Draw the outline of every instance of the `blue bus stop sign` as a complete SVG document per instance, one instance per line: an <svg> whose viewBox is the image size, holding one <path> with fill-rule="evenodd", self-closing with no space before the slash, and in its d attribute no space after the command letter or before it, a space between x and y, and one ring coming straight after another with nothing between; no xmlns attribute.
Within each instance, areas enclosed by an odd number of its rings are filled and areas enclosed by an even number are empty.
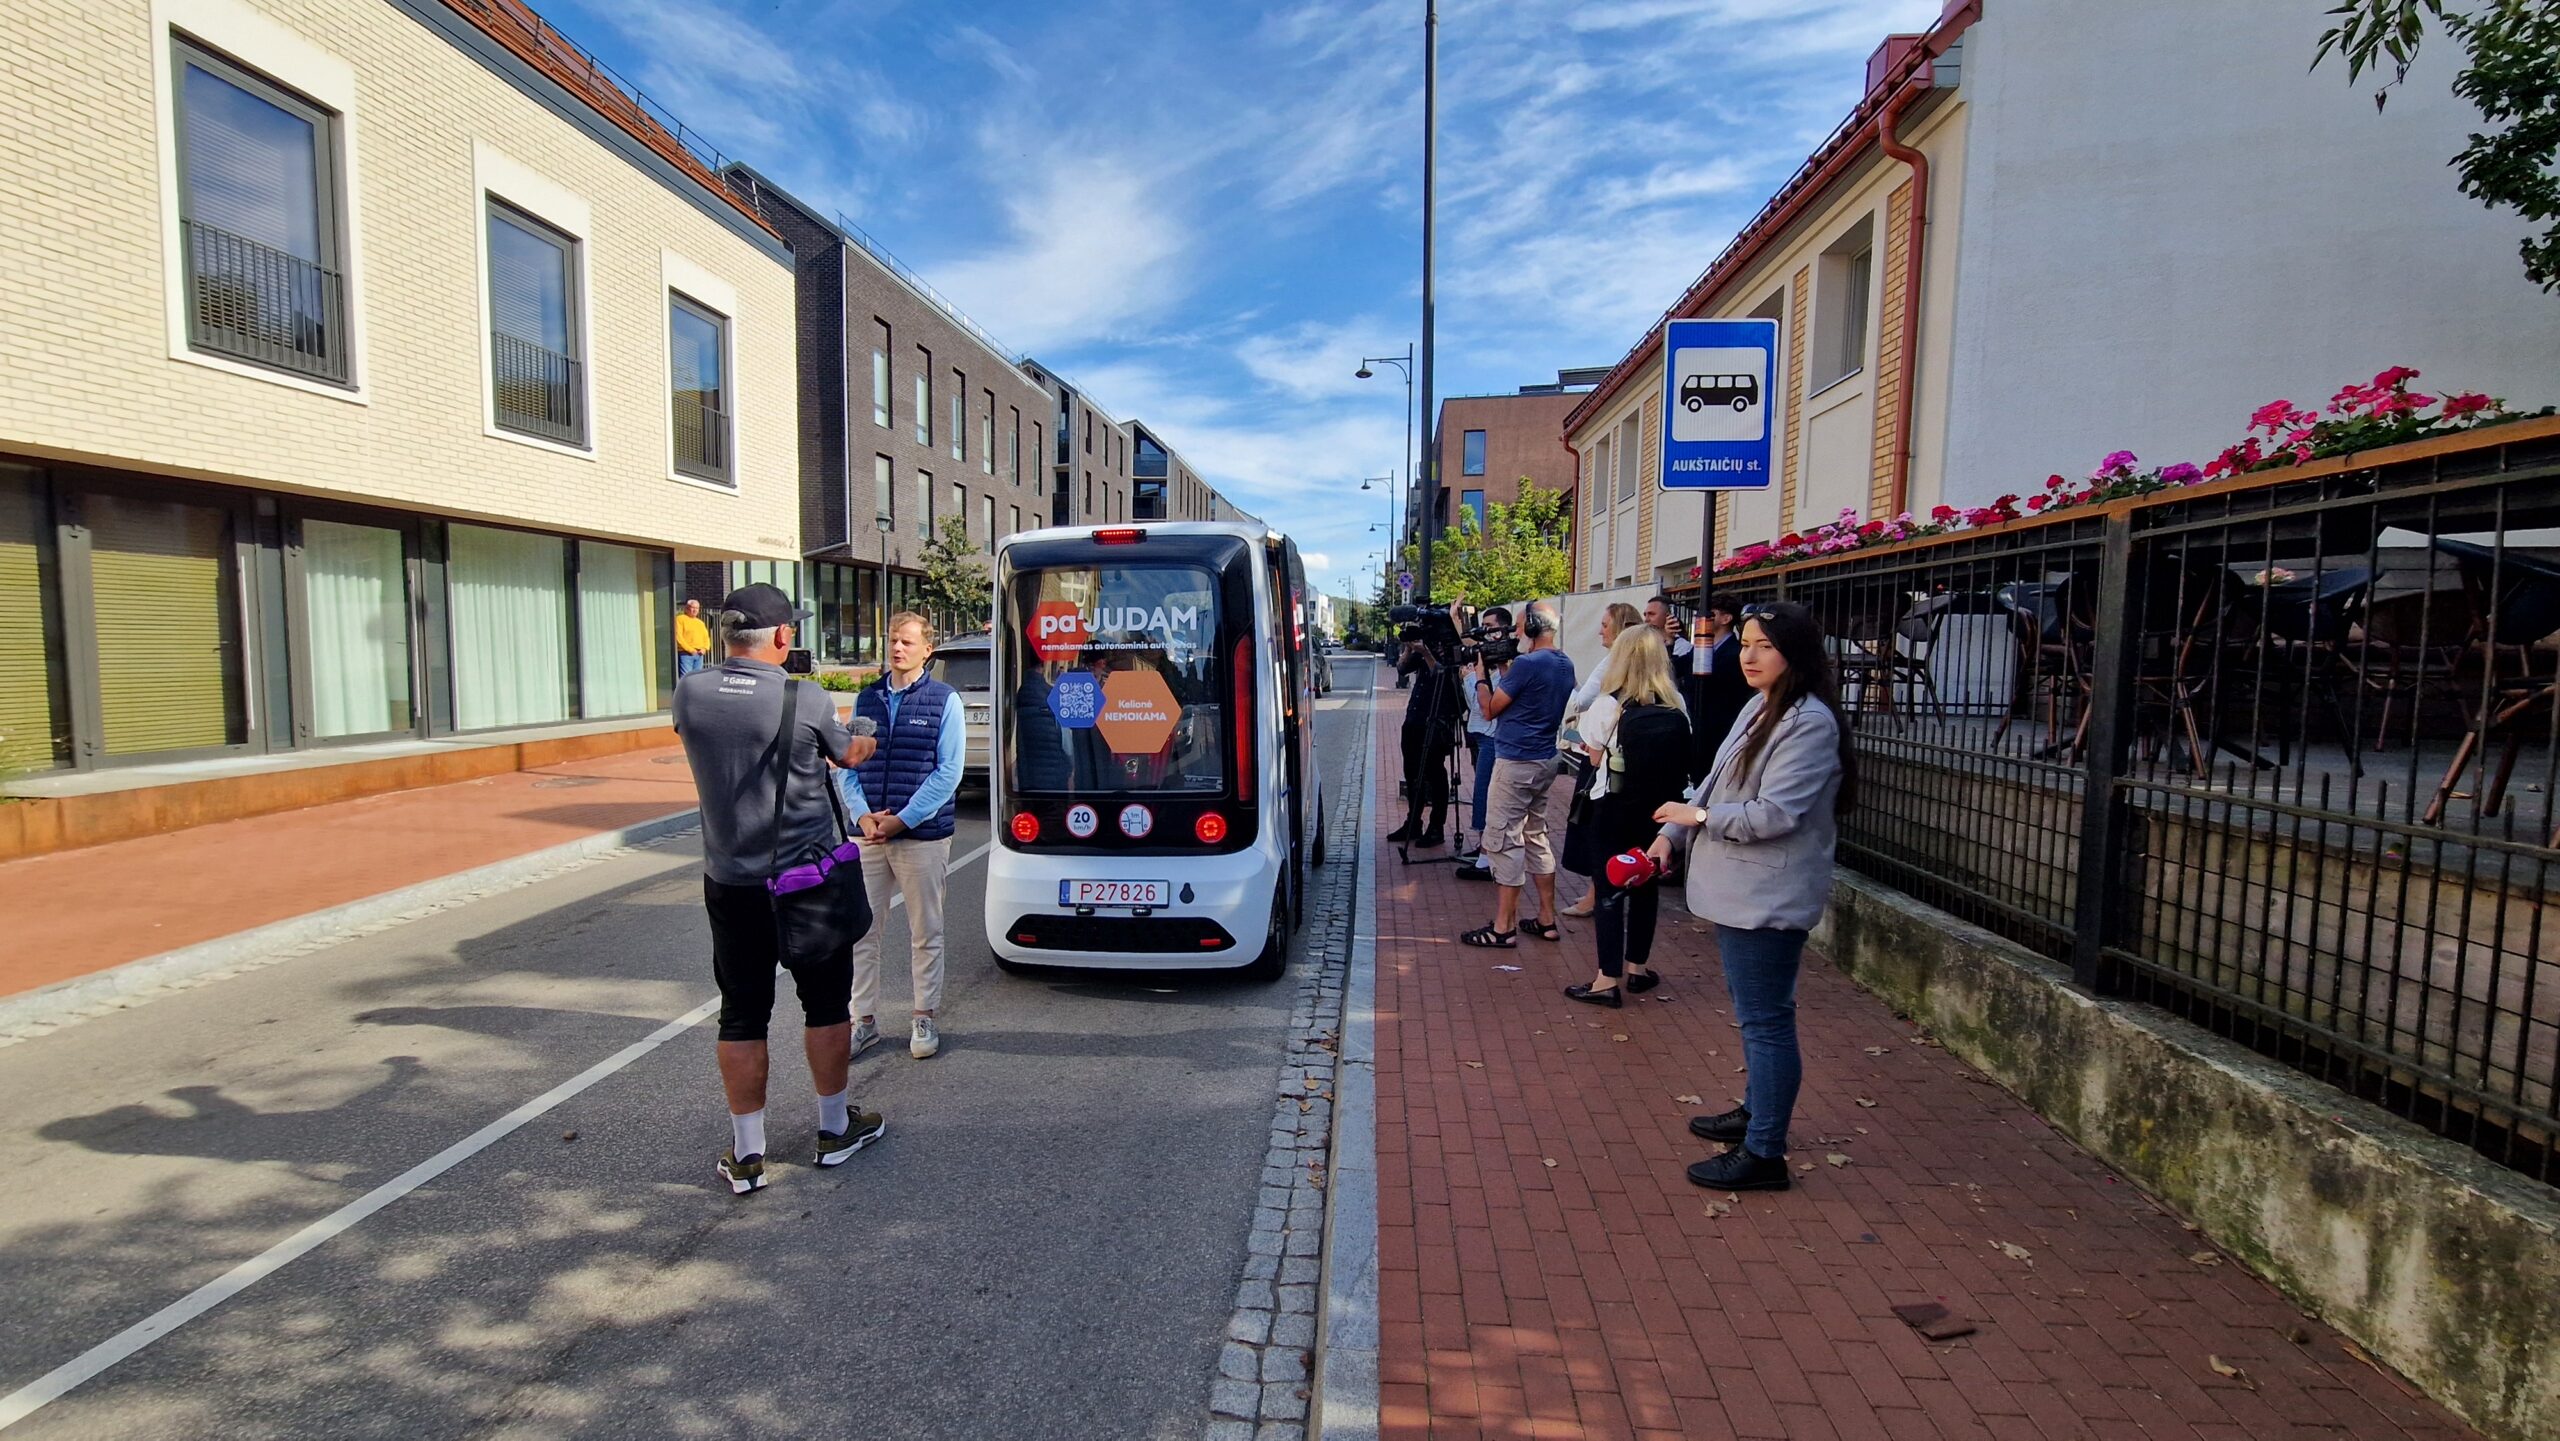
<svg viewBox="0 0 2560 1441"><path fill-rule="evenodd" d="M1776 438L1783 433L1784 421L1776 320L1755 318L1732 320L1677 319L1666 322L1664 340L1665 372L1660 484L1664 491L1768 489L1778 482Z"/></svg>
<svg viewBox="0 0 2560 1441"><path fill-rule="evenodd" d="M1059 677L1049 694L1049 706L1062 727L1069 729L1091 729L1095 727L1102 704L1103 694L1100 678L1091 672L1079 669L1070 671Z"/></svg>

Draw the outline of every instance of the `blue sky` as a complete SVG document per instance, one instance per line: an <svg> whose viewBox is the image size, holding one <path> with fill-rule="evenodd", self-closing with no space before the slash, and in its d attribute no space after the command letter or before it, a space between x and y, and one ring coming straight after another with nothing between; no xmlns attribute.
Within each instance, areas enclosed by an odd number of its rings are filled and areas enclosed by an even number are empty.
<svg viewBox="0 0 2560 1441"><path fill-rule="evenodd" d="M1401 352L1419 336L1421 13L1420 1L927 3L917 0L544 0L545 15L713 143L808 199L840 208L996 336L1077 379L1116 415L1156 427L1220 490L1297 537L1327 591L1344 592L1382 544L1387 500L1357 481L1400 469L1403 385L1392 368L1355 381L1360 356ZM1855 102L1867 54L1888 31L1925 29L1940 6L1926 0L1443 0L1440 67L1438 366L1442 394L1499 392L1619 358Z"/></svg>

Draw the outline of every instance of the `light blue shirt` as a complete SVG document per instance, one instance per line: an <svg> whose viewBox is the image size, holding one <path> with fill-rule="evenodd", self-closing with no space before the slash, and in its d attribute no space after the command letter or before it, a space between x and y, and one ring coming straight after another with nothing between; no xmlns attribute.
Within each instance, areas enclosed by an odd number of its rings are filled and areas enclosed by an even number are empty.
<svg viewBox="0 0 2560 1441"><path fill-rule="evenodd" d="M910 831L938 813L955 795L962 777L966 746L965 703L955 690L948 698L938 737L936 767L896 815ZM836 772L837 784L851 815L858 817L870 812L857 770L843 769ZM893 683L884 686L883 697L891 725L895 725L904 692Z"/></svg>

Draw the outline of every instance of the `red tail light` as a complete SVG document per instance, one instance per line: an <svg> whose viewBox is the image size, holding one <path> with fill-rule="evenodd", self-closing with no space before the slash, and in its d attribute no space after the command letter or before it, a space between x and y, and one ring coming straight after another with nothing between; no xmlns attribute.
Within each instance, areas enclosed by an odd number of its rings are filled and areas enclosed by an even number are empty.
<svg viewBox="0 0 2560 1441"><path fill-rule="evenodd" d="M1010 830L1013 837L1018 843L1027 844L1036 841L1040 833L1040 822L1032 812L1025 811L1014 814L1010 822Z"/></svg>
<svg viewBox="0 0 2560 1441"><path fill-rule="evenodd" d="M1234 724L1237 777L1237 793L1240 800L1249 802L1253 799L1256 772L1251 741L1254 732L1253 719L1253 639L1248 637L1237 642L1234 660Z"/></svg>
<svg viewBox="0 0 2560 1441"><path fill-rule="evenodd" d="M1094 531L1094 537L1097 543L1108 545L1122 545L1140 543L1144 537L1144 531L1134 528L1110 528Z"/></svg>
<svg viewBox="0 0 2560 1441"><path fill-rule="evenodd" d="M1202 843L1214 845L1223 841L1228 833L1228 823L1224 816L1216 812L1204 812L1195 821L1195 834Z"/></svg>

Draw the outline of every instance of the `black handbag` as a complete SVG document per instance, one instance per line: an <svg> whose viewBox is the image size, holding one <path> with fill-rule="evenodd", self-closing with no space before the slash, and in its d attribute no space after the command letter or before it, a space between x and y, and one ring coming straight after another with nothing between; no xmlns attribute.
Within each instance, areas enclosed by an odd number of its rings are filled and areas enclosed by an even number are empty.
<svg viewBox="0 0 2560 1441"><path fill-rule="evenodd" d="M774 745L776 803L773 824L774 849L767 888L772 898L778 958L786 969L833 958L864 937L874 921L861 871L859 843L844 836L843 819L830 788L830 811L837 816L839 840L834 846L818 848L785 867L781 849L799 681L790 678L784 686L782 717Z"/></svg>

